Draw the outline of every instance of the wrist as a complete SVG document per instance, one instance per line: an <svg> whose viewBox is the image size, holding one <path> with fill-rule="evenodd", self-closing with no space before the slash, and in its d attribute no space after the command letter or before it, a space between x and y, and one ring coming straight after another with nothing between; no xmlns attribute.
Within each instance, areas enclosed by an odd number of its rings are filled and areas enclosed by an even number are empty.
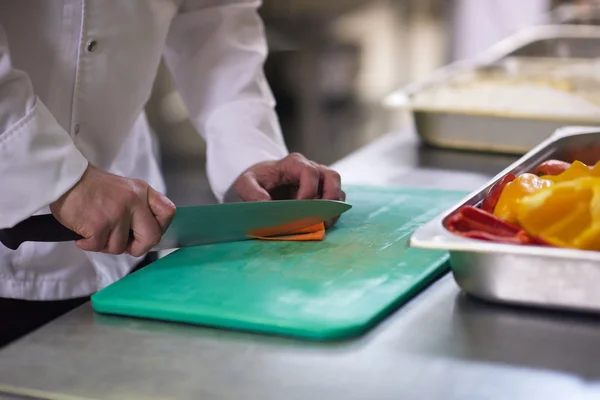
<svg viewBox="0 0 600 400"><path fill-rule="evenodd" d="M85 180L92 174L95 167L88 163L87 167L78 181L74 183L71 187L69 187L67 191L62 194L56 201L52 202L49 206L52 213L54 214L55 212L71 193Z"/></svg>

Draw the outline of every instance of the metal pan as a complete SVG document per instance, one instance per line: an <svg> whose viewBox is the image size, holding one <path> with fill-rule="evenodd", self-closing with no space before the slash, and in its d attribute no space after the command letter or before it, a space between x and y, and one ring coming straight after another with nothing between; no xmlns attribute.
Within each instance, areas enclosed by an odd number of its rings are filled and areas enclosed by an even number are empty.
<svg viewBox="0 0 600 400"><path fill-rule="evenodd" d="M481 202L489 188L501 178L510 172L517 174L530 171L541 162L556 158L573 162L573 154L600 146L600 129L596 127L568 127L559 130L549 138L499 174L486 185L468 196L455 206L415 231L408 242L412 247L449 250L451 270L458 285L467 293L486 300L497 302L569 310L600 312L600 252L530 246L507 245L464 238L450 232L446 227L447 218L464 205L476 205Z"/></svg>
<svg viewBox="0 0 600 400"><path fill-rule="evenodd" d="M494 107L488 109L461 104L462 95L458 92L452 95L453 104L440 105L432 100L416 101L419 96L432 90L450 90L457 77L486 70L492 66L500 66L507 60L518 60L522 63L558 60L589 62L600 57L600 27L580 25L573 26L559 25L555 26L538 26L526 29L506 39L473 59L456 62L438 70L426 80L414 83L391 94L383 102L388 107L410 112L418 133L425 142L437 147L519 154L524 154L549 137L549 133L564 126L573 125L600 126L600 114L580 115L580 107L574 106L572 116L563 105L553 109L549 104L546 112L538 113L530 111L531 101L523 101L523 96L515 95L510 112ZM472 84L479 85L479 79Z"/></svg>

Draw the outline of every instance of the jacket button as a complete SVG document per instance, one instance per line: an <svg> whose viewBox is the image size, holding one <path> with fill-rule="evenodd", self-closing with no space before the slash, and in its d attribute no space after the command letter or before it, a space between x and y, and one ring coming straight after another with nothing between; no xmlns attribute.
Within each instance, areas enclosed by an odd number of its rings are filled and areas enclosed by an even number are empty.
<svg viewBox="0 0 600 400"><path fill-rule="evenodd" d="M97 42L96 40L92 40L87 43L87 51L90 52L94 52L97 48L98 43Z"/></svg>

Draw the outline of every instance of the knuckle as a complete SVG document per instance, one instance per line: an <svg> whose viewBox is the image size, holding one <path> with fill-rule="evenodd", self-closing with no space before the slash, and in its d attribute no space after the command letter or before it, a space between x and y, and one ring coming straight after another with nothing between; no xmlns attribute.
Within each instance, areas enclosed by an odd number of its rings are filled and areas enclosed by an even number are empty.
<svg viewBox="0 0 600 400"><path fill-rule="evenodd" d="M162 234L158 226L150 230L145 234L142 240L140 240L140 250L144 253L148 251L154 246L159 243L162 237Z"/></svg>
<svg viewBox="0 0 600 400"><path fill-rule="evenodd" d="M318 168L315 166L311 164L310 164L306 166L306 169L311 176L314 177L318 177L320 176L320 172Z"/></svg>
<svg viewBox="0 0 600 400"><path fill-rule="evenodd" d="M132 180L132 184L129 189L128 194L130 200L135 201L145 200L147 196L147 193L149 186L145 181L141 180Z"/></svg>
<svg viewBox="0 0 600 400"><path fill-rule="evenodd" d="M100 251L104 249L105 245L101 239L100 237L96 236L91 238L87 241L87 247L89 251L96 252Z"/></svg>
<svg viewBox="0 0 600 400"><path fill-rule="evenodd" d="M249 181L253 179L254 175L252 172L248 171L246 171L236 180L236 184L239 185L243 185L247 183Z"/></svg>
<svg viewBox="0 0 600 400"><path fill-rule="evenodd" d="M108 253L112 254L117 255L123 254L126 251L127 247L127 243L123 241L118 243L116 243L108 246Z"/></svg>
<svg viewBox="0 0 600 400"><path fill-rule="evenodd" d="M127 213L128 215L128 208L126 204L122 203L117 203L114 208L114 210L108 217L104 223L104 224L108 224L112 226L115 226Z"/></svg>
<svg viewBox="0 0 600 400"><path fill-rule="evenodd" d="M148 184L146 181L139 179L132 179L133 185L134 187L144 190L142 189L147 189L149 185Z"/></svg>
<svg viewBox="0 0 600 400"><path fill-rule="evenodd" d="M328 174L334 179L337 181L341 181L341 175L336 171L332 170L328 170Z"/></svg>
<svg viewBox="0 0 600 400"><path fill-rule="evenodd" d="M85 237L99 237L102 233L104 231L109 227L110 223L109 219L105 215L101 214L96 214L89 217L89 222L82 227L81 231Z"/></svg>
<svg viewBox="0 0 600 400"><path fill-rule="evenodd" d="M171 218L173 218L176 214L176 206L172 203L165 206L165 211L166 217Z"/></svg>
<svg viewBox="0 0 600 400"><path fill-rule="evenodd" d="M146 246L141 246L133 251L131 254L132 255L136 257L139 257L143 256L148 253L152 246L150 246L144 245Z"/></svg>
<svg viewBox="0 0 600 400"><path fill-rule="evenodd" d="M287 158L294 161L297 161L301 162L306 161L305 157L301 154L297 152L292 152L294 153L289 154Z"/></svg>
<svg viewBox="0 0 600 400"><path fill-rule="evenodd" d="M148 249L149 249L160 242L161 238L161 233L159 232L153 232L148 238Z"/></svg>
<svg viewBox="0 0 600 400"><path fill-rule="evenodd" d="M153 231L149 232L141 238L138 239L133 243L128 252L131 256L138 257L142 256L152 249L155 245L159 243L162 236L159 231ZM127 249L124 250L127 251Z"/></svg>
<svg viewBox="0 0 600 400"><path fill-rule="evenodd" d="M135 247L137 248L134 248L128 253L134 257L140 257L144 255L145 253L145 251L141 248Z"/></svg>
<svg viewBox="0 0 600 400"><path fill-rule="evenodd" d="M234 189L239 192L240 190L244 190L246 188L253 178L253 174L252 173L247 171L242 174L238 177L234 183Z"/></svg>
<svg viewBox="0 0 600 400"><path fill-rule="evenodd" d="M82 224L77 226L76 226L74 230L80 235L85 238L89 238L93 236L94 234L98 229L95 228L93 224Z"/></svg>
<svg viewBox="0 0 600 400"><path fill-rule="evenodd" d="M139 195L137 189L134 187L129 187L128 189L124 191L121 195L123 200L127 204L135 203L139 199Z"/></svg>

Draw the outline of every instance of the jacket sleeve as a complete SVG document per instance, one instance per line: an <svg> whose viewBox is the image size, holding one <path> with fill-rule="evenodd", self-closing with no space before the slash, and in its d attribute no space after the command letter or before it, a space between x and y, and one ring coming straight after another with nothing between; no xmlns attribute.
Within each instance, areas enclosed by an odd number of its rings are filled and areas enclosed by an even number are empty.
<svg viewBox="0 0 600 400"><path fill-rule="evenodd" d="M257 12L261 1L249 0L189 0L183 2L178 14L173 20L166 43L165 61L183 98L195 127L207 142L207 173L213 191L220 202L238 176L249 167L259 162L279 159L288 155L274 107L275 102L263 72L263 66L268 51L262 22Z"/></svg>
<svg viewBox="0 0 600 400"><path fill-rule="evenodd" d="M75 146L69 135L57 122L43 103L35 96L30 79L25 73L13 68L7 38L4 30L0 25L0 229L11 227L53 202L78 182L88 165L87 161Z"/></svg>

